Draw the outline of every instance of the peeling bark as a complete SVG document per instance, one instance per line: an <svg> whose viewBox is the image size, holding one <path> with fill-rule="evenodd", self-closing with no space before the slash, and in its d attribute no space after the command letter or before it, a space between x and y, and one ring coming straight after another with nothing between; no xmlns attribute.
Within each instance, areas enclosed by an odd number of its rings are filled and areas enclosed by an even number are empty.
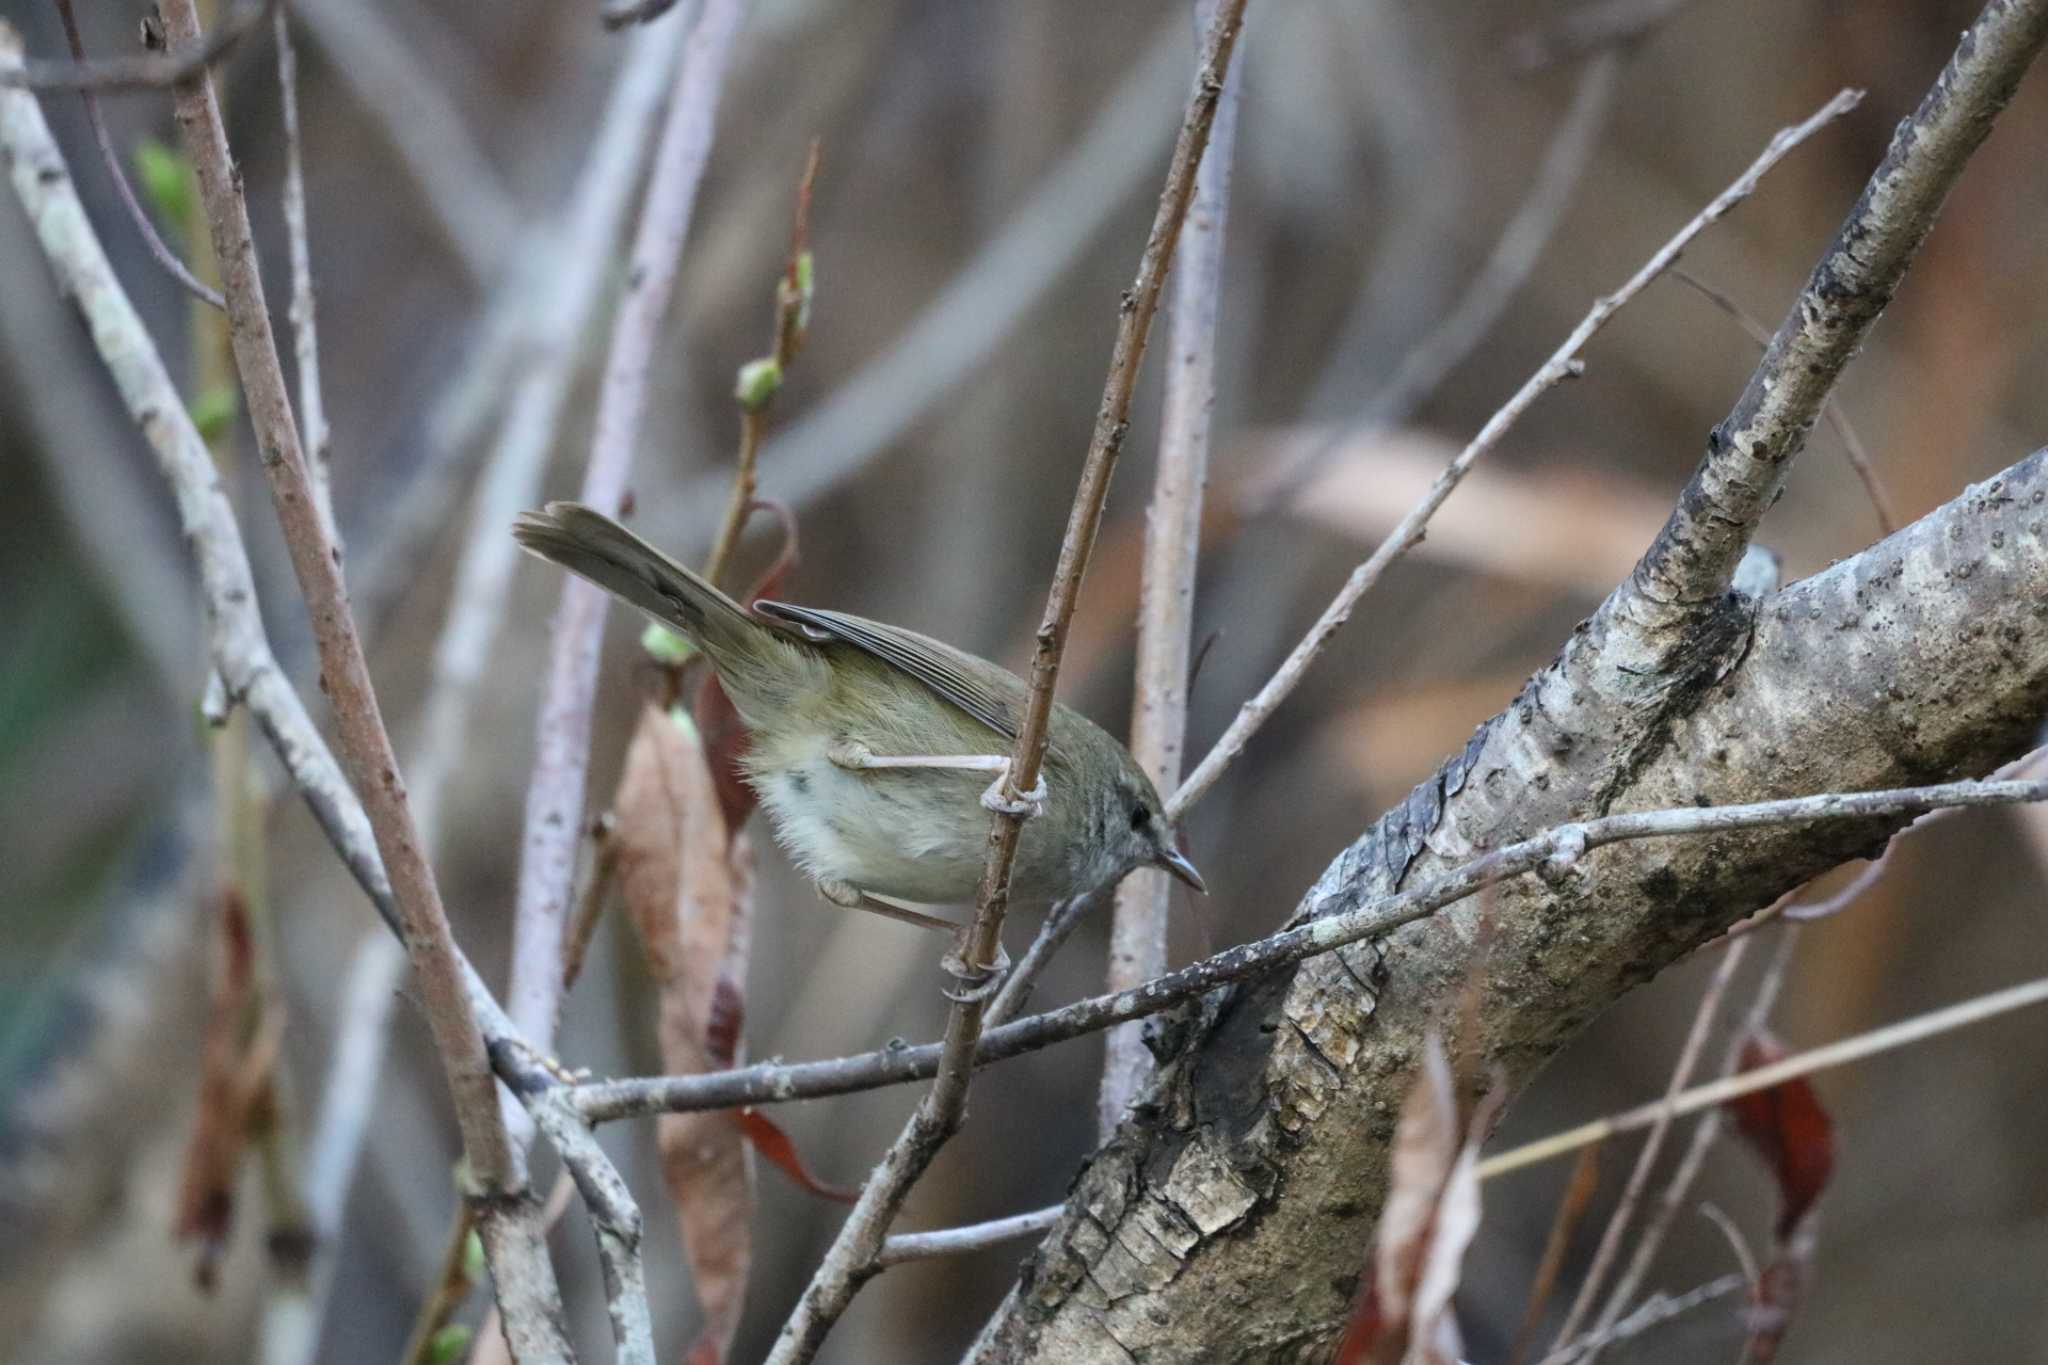
<svg viewBox="0 0 2048 1365"><path fill-rule="evenodd" d="M1860 555L1762 600L1728 594L1707 613L1707 628L1664 671L1607 679L1640 699L1632 725L1591 732L1567 720L1593 711L1571 677L1573 663L1599 657L1590 621L1565 651L1465 748L1336 859L1305 897L1296 920L1337 912L1566 818L1688 804L1717 804L1977 776L2028 749L2048 708L2048 452L2040 452ZM1470 903L1389 935L1379 951L1348 949L1236 992L1159 1034L1166 1058L1157 1084L1077 1179L1066 1210L974 1351L975 1360L1323 1359L1339 1336L1384 1190L1391 1133L1426 1030L1449 1026L1467 970L1477 911ZM1486 1055L1518 1089L1575 1033L1623 994L1791 887L1850 857L1875 855L1900 820L1629 843L1596 850L1555 887L1530 877L1502 888L1481 1016Z"/></svg>

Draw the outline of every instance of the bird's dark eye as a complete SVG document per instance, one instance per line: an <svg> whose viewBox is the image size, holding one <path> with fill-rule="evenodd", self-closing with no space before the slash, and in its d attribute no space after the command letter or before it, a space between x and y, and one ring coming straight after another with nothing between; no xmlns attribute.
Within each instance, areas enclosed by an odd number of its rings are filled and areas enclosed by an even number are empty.
<svg viewBox="0 0 2048 1365"><path fill-rule="evenodd" d="M1141 803L1133 807L1131 814L1131 827L1134 831L1143 829L1149 824L1151 817L1149 810Z"/></svg>

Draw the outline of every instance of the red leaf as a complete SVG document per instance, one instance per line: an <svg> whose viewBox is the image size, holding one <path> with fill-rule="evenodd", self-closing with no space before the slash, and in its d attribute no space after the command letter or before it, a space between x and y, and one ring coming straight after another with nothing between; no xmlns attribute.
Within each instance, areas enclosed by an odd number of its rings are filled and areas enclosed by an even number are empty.
<svg viewBox="0 0 2048 1365"><path fill-rule="evenodd" d="M734 1112L733 1117L747 1140L761 1156L782 1171L799 1186L812 1194L841 1203L852 1204L859 1192L822 1181L809 1171L790 1136L757 1109L745 1108Z"/></svg>
<svg viewBox="0 0 2048 1365"><path fill-rule="evenodd" d="M1834 1160L1832 1124L1807 1079L1797 1078L1730 1100L1728 1105L1738 1129L1771 1169L1777 1181L1782 1201L1775 1232L1781 1241L1787 1237L1819 1197L1831 1176ZM1770 1065L1788 1054L1782 1043L1765 1033L1744 1041L1740 1069L1747 1071Z"/></svg>

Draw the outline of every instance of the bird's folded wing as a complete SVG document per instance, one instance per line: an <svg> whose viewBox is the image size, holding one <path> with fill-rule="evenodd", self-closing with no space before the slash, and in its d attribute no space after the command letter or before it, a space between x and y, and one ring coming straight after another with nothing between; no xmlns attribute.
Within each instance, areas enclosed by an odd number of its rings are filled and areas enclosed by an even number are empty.
<svg viewBox="0 0 2048 1365"><path fill-rule="evenodd" d="M754 611L771 619L791 623L810 633L844 642L914 678L982 724L1013 740L1017 735L1024 698L1022 682L949 645L905 629L838 612L761 599L751 604Z"/></svg>

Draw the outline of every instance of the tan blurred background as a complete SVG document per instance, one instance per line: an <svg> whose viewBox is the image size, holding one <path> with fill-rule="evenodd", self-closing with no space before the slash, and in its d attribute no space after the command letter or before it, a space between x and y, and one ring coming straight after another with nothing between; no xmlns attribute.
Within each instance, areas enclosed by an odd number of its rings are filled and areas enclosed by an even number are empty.
<svg viewBox="0 0 2048 1365"><path fill-rule="evenodd" d="M1016 665L1035 621L1195 47L1183 3L763 0L742 37L677 294L636 479L641 532L697 557L735 434L733 368L763 347L794 183L809 138L824 139L811 228L819 284L810 341L778 403L762 488L799 501L804 557L787 595L898 621ZM1851 83L1870 91L1862 109L1794 154L1685 264L1770 324L1977 6L1952 0L1695 0L1624 58L1614 102L1558 230L1501 321L1398 430L1347 439L1308 498L1255 519L1232 515L1233 492L1288 442L1340 429L1456 300L1519 205L1579 77L1573 65L1518 75L1508 43L1557 5L1259 0L1242 43L1243 108L1228 237L1211 522L1199 591L1192 747L1199 753L1431 475L1585 312L1749 162L1771 134ZM252 1352L262 1275L254 1179L216 1295L201 1297L166 1229L179 1147L192 1118L208 819L197 697L204 641L167 497L9 201L0 212L0 1097L0 1353L35 1361L238 1359ZM1176 962L1271 928L1334 853L1513 694L1645 542L1753 363L1754 343L1698 294L1660 281L1586 351L1587 371L1528 415L1191 820L1191 846L1214 894L1177 908ZM463 527L461 486L417 564L376 563L400 509L432 497L421 468L427 413L470 354L485 300L392 148L393 120L418 128L345 45L367 29L433 80L516 225L554 213L580 162L619 51L586 4L312 3L301 37L306 153L338 507L357 585L381 570L401 586L374 620L373 665L402 748L410 741ZM1842 1144L1811 1298L1787 1349L1798 1360L2048 1359L2048 1098L2039 1018L2024 1014L1824 1078ZM1914 274L1839 395L1904 516L1918 515L2042 443L2048 306L2048 75L2037 72L1963 181ZM1858 907L1805 933L1777 1017L1788 1041L1808 1045L2048 969L2041 894L2048 822L1979 813L1914 837ZM909 929L828 909L769 851L750 985L749 1053L803 1058L934 1036L943 1015L932 944ZM350 1206L322 1359L392 1359L440 1253L457 1142L418 1011L400 1006L393 1068ZM501 971L553 573L523 564L452 802L442 875L459 936L489 976ZM1011 1061L977 1084L969 1127L913 1198L908 1221L929 1228L1057 1199L1092 1137L1097 1043ZM324 1079L347 960L374 918L300 808L281 803L269 829L290 1007L286 1065L302 1116ZM1687 963L1600 1021L1511 1112L1500 1143L1656 1094L1710 963ZM953 1360L1012 1279L1022 1248L893 1270L863 1293L825 1352L834 1362ZM1136 553L1158 431L1155 365L1111 505L1064 695L1120 732L1127 714ZM1503 1358L1565 1171L1560 1166L1493 1186L1460 1303L1475 1360ZM562 1056L604 1073L652 1068L652 998L629 939L607 923L567 1011ZM1763 530L1796 578L1875 539L1872 508L1823 430ZM835 1226L839 1211L764 1170L742 1359L758 1358ZM262 32L221 73L275 301L285 293L274 67ZM45 99L119 272L180 365L187 309L121 219L73 98ZM896 1129L912 1092L892 1090L787 1108L778 1116L825 1178L856 1182ZM677 1350L697 1321L644 1123L605 1132L646 1207L658 1339ZM875 382L874 367L1024 214L1039 226L993 283L1018 302L962 307L904 378ZM311 649L259 479L242 491L273 639L309 688ZM594 757L593 802L611 789L642 676L615 615ZM1710 1309L1610 1359L1731 1360L1740 1334ZM602 1305L585 1227L573 1214L556 1240L579 1337L603 1352ZM1702 1190L1762 1239L1772 1192L1748 1155L1724 1148ZM1722 1235L1688 1214L1652 1282L1681 1290L1731 1268ZM570 493L586 453L595 340L546 486ZM108 101L116 143L173 138L166 98L142 93ZM1068 999L1100 982L1103 925L1070 945L1041 998ZM38 0L0 0L37 54L62 51L52 11ZM88 45L122 52L141 9L84 6Z"/></svg>

